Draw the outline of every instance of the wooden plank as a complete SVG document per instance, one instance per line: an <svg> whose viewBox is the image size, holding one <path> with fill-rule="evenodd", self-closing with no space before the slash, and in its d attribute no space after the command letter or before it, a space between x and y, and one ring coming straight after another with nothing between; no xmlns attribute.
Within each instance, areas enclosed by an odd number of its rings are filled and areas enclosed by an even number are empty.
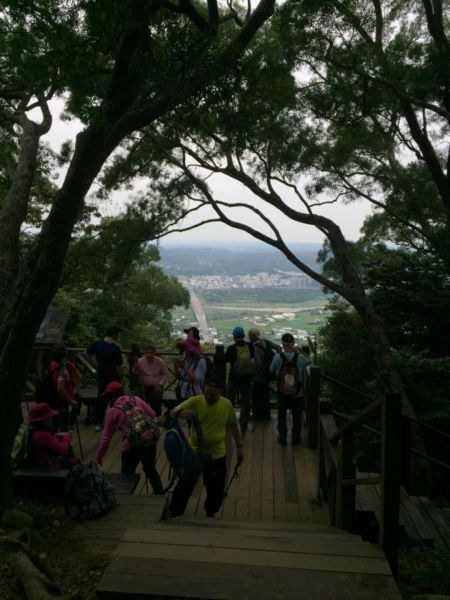
<svg viewBox="0 0 450 600"><path fill-rule="evenodd" d="M303 448L305 459L304 463L306 467L305 473L306 475L305 481L307 486L306 488L307 498L310 504L314 522L320 524L328 525L330 522L328 506L325 502L320 500L317 496L318 482L317 483L318 471L317 459L318 457L317 451L307 448Z"/></svg>
<svg viewBox="0 0 450 600"><path fill-rule="evenodd" d="M400 596L391 577L375 575L360 575L289 569L283 568L272 569L256 566L249 566L244 569L239 565L209 563L206 568L201 562L149 559L120 557L113 560L103 577L97 589L97 597L106 600L124 599L140 597L145 598L153 597L190 598L217 600L291 600L295 598L304 598L310 600L328 600L342 598L349 600L373 600L381 598L385 600L400 600Z"/></svg>
<svg viewBox="0 0 450 600"><path fill-rule="evenodd" d="M190 533L206 528L211 531L216 532L220 535L223 531L234 530L251 532L267 537L277 537L283 540L292 535L297 536L309 535L318 539L330 539L354 541L362 541L359 536L342 531L335 528L322 526L313 524L275 521L270 522L252 521L231 521L203 519L194 519L186 521L182 517L159 523L157 527L168 528L175 528L182 527L187 529Z"/></svg>
<svg viewBox="0 0 450 600"><path fill-rule="evenodd" d="M272 450L273 446L273 436L272 421L264 421L263 447L262 452L263 461L261 491L261 519L273 519L274 515L273 490L274 489L273 470L273 454Z"/></svg>
<svg viewBox="0 0 450 600"><path fill-rule="evenodd" d="M239 482L239 471L238 474L238 478L234 478L232 482L230 479L232 477L236 462L236 453L233 441L229 439L227 448L229 459L228 457L229 471L227 481L227 486L229 486L228 492L224 500L220 517L223 518L235 518L236 512L236 504ZM244 460L249 459L246 455L246 449L244 443Z"/></svg>
<svg viewBox="0 0 450 600"><path fill-rule="evenodd" d="M385 575L390 575L390 570L385 558L371 558L352 556L350 561L348 556L336 556L329 554L312 555L305 553L285 552L279 553L262 550L252 551L235 549L208 547L200 547L189 545L170 546L166 543L158 544L151 542L145 543L120 542L115 552L115 557L131 557L149 559L157 558L161 561L175 559L180 562L185 561L193 561L205 563L237 564L242 568L249 566L281 567L291 569L302 569L328 571L343 573L361 573Z"/></svg>
<svg viewBox="0 0 450 600"><path fill-rule="evenodd" d="M274 484L274 488L273 492L274 496L274 520L285 520L287 516L286 505L286 501L284 493L284 483L283 458L283 453L287 448L280 446L277 442L277 432L273 438L272 446L273 452L273 471L274 475L273 480Z"/></svg>
<svg viewBox="0 0 450 600"><path fill-rule="evenodd" d="M107 472L106 477L109 482L113 484L116 489L117 493L124 494L132 494L137 486L141 477L139 473L131 474L117 473Z"/></svg>
<svg viewBox="0 0 450 600"><path fill-rule="evenodd" d="M263 424L256 421L253 425L253 430L251 433L252 439L252 456L251 475L252 479L249 492L249 519L261 519L262 485L263 461Z"/></svg>
<svg viewBox="0 0 450 600"><path fill-rule="evenodd" d="M432 540L433 539L433 528L428 521L424 519L418 506L413 502L411 498L405 490L402 487L400 492L401 496L402 509L409 515L410 519L414 524L414 530L407 530L408 535L416 535L415 530L417 533L417 539Z"/></svg>
<svg viewBox="0 0 450 600"><path fill-rule="evenodd" d="M294 455L298 493L298 500L300 512L300 521L309 523L314 522L310 497L308 475L305 448L302 446L297 446L294 451ZM302 432L303 439L302 444L305 438L304 432Z"/></svg>
<svg viewBox="0 0 450 600"><path fill-rule="evenodd" d="M158 544L165 544L178 547L183 546L218 548L242 550L262 550L278 553L293 552L297 553L334 555L351 557L355 556L371 558L385 558L379 546L359 541L350 541L338 538L334 539L324 536L316 538L312 535L285 535L283 539L277 536L271 537L256 531L240 530L233 530L212 531L206 528L202 530L192 529L187 532L184 527L180 532L177 528L171 531L166 527L152 527L148 529L127 529L122 538L122 542L139 543L147 543Z"/></svg>
<svg viewBox="0 0 450 600"><path fill-rule="evenodd" d="M440 542L450 548L450 527L441 510L433 506L429 498L425 497L416 497L416 501L422 506L422 510L426 513L433 524L438 535L436 536L435 540Z"/></svg>
<svg viewBox="0 0 450 600"><path fill-rule="evenodd" d="M253 436L252 432L248 431L243 435L244 443L244 461L240 469L240 476L238 482L239 483L237 492L236 505L236 518L240 519L244 518L244 519L248 518L249 512L249 502L250 488L252 484L252 475L251 471L253 448Z"/></svg>

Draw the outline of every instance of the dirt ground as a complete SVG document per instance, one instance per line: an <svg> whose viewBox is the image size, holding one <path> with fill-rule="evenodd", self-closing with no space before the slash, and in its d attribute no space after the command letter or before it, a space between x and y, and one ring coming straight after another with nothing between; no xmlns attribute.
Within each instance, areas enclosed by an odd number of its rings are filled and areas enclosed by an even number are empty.
<svg viewBox="0 0 450 600"><path fill-rule="evenodd" d="M44 559L54 580L64 594L72 594L80 600L95 600L95 587L99 581L108 561L108 555L94 553L85 542L76 538L72 522L66 518L62 506L51 501L35 502L21 502L17 503L16 508L26 511L33 516L35 527L32 533L32 546ZM0 555L0 600L21 600L25 597L13 574ZM6 534L5 530L0 530L0 535Z"/></svg>

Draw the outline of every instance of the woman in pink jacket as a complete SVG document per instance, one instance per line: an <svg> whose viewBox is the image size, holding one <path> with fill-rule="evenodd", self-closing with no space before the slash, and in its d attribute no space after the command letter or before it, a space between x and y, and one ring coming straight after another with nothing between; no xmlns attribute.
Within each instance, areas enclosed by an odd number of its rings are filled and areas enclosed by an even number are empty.
<svg viewBox="0 0 450 600"><path fill-rule="evenodd" d="M108 397L109 407L106 413L102 435L96 456L96 461L101 465L106 454L112 437L115 431L120 430L122 434L121 473L134 474L137 466L141 461L146 478L150 481L155 495L164 494L160 477L155 467L156 455L156 444L140 447L136 446L131 447L128 441L128 426L126 405L130 399L124 392L122 384L118 382L109 382L106 387L104 393ZM143 412L151 419L156 419L156 413L149 405L136 395L133 399L138 410Z"/></svg>
<svg viewBox="0 0 450 600"><path fill-rule="evenodd" d="M76 462L73 455L73 451L71 447L71 434L66 432L55 434L52 427L53 418L58 415L58 411L51 409L47 402L43 402L35 405L31 408L29 415L30 430L29 437L30 456L33 463L37 466L44 467L54 470L58 470L72 466Z"/></svg>

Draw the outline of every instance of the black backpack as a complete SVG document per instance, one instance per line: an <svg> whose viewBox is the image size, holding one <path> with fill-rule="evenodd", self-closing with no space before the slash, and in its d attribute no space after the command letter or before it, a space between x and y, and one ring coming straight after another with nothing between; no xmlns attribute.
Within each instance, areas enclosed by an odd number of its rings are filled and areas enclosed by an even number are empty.
<svg viewBox="0 0 450 600"><path fill-rule="evenodd" d="M214 376L214 366L213 362L209 356L206 356L202 354L201 357L204 358L205 362L206 362L206 366L205 381L209 379Z"/></svg>
<svg viewBox="0 0 450 600"><path fill-rule="evenodd" d="M202 472L206 463L211 460L211 453L204 451L194 451L184 433L177 419L168 417L164 425L166 429L164 441L164 449L171 468L172 474L171 480L164 492L170 489L177 478L182 481L190 482L196 481ZM196 429L199 442L201 445L202 435L201 428L195 413L192 413L192 426Z"/></svg>
<svg viewBox="0 0 450 600"><path fill-rule="evenodd" d="M67 477L64 498L64 507L69 517L80 520L98 518L102 516L112 508L116 502L116 492L114 487L108 480L95 461L92 461L86 464L79 464L74 466L69 472Z"/></svg>

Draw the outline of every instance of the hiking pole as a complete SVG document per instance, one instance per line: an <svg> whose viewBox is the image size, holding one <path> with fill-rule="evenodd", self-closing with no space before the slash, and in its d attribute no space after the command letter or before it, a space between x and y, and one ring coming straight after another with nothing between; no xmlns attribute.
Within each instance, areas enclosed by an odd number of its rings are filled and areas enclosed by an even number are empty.
<svg viewBox="0 0 450 600"><path fill-rule="evenodd" d="M74 423L77 435L80 452L80 454L82 462L84 462L84 454L82 446L80 433L78 421L78 416L76 413L74 416Z"/></svg>
<svg viewBox="0 0 450 600"><path fill-rule="evenodd" d="M229 490L234 479L237 479L239 476L239 469L242 463L242 459L238 458L232 475L224 492L224 499L228 494Z"/></svg>

